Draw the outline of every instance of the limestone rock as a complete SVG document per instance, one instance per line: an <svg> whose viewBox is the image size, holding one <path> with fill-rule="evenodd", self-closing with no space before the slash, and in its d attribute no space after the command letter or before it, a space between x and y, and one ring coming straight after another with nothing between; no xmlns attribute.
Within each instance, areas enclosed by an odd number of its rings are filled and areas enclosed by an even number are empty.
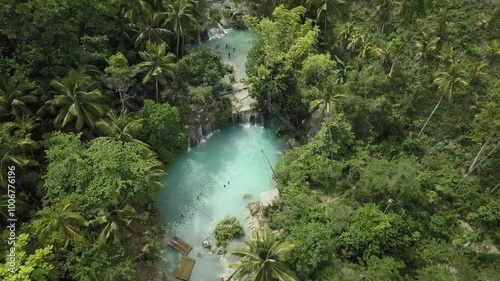
<svg viewBox="0 0 500 281"><path fill-rule="evenodd" d="M217 254L220 255L225 255L227 252L225 248L223 247L219 247L217 250Z"/></svg>
<svg viewBox="0 0 500 281"><path fill-rule="evenodd" d="M204 239L202 242L202 246L207 249L211 249L211 241L207 239Z"/></svg>

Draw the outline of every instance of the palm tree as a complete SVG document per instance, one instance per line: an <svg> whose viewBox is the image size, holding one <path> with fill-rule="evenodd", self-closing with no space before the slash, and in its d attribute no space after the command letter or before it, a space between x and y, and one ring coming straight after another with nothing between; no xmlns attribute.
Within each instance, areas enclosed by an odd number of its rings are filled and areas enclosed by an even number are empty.
<svg viewBox="0 0 500 281"><path fill-rule="evenodd" d="M157 188L162 188L163 184L160 179L165 175L164 169L161 164L158 160L157 154L151 150L144 150L144 154L143 156L146 161L153 163L155 162L158 164L152 164L145 170L144 175L145 181L149 188L151 192L150 194L153 195L157 193ZM149 161L148 160L153 160Z"/></svg>
<svg viewBox="0 0 500 281"><path fill-rule="evenodd" d="M152 13L152 8L150 4L146 1L140 0L122 0L122 5L124 5L124 16L131 22L139 22L146 17L150 16Z"/></svg>
<svg viewBox="0 0 500 281"><path fill-rule="evenodd" d="M26 94L25 93L27 89L24 85L20 83L16 83L10 76L2 76L0 79L0 114L10 114L15 117L16 120L24 116L31 115L31 111L27 105L27 104L31 103L35 103L38 99L32 93Z"/></svg>
<svg viewBox="0 0 500 281"><path fill-rule="evenodd" d="M434 85L438 86L438 91L441 97L431 113L424 124L417 137L421 135L429 121L439 106L444 96L448 96L448 100L450 103L453 96L459 86L467 86L469 85L466 81L462 70L460 66L456 64L450 66L448 71L438 72L435 77L433 84Z"/></svg>
<svg viewBox="0 0 500 281"><path fill-rule="evenodd" d="M345 0L306 0L306 4L310 6L317 7L316 15L319 22L323 16L324 30L324 34L328 34L327 29L327 23L329 16L329 12L333 15L339 16L339 17L343 15L345 11Z"/></svg>
<svg viewBox="0 0 500 281"><path fill-rule="evenodd" d="M37 142L32 140L29 133L19 135L20 123L7 122L0 125L0 153L1 157L0 162L0 185L7 187L7 181L5 169L8 164L13 164L17 167L22 167L27 166L38 165L38 162L27 157L25 155L38 147Z"/></svg>
<svg viewBox="0 0 500 281"><path fill-rule="evenodd" d="M349 65L348 65L337 57L338 56L335 56L335 60L337 64L336 76L337 76L335 83L336 84L343 84L347 81L347 77L348 71L352 70L353 68Z"/></svg>
<svg viewBox="0 0 500 281"><path fill-rule="evenodd" d="M429 55L430 53L434 52L437 48L437 43L439 42L440 38L435 36L431 37L431 36L425 33L423 33L423 38L422 40L417 42L416 45L418 51L416 55L416 58L425 60Z"/></svg>
<svg viewBox="0 0 500 281"><path fill-rule="evenodd" d="M98 83L93 80L86 69L80 69L78 70L72 69L65 78L60 78L53 80L51 84L59 94L47 102L46 106L59 108L59 112L54 121L55 124L59 124L63 127L67 124L75 120L75 128L79 133L83 128L86 123L90 128L94 128L96 123L108 109L107 100L98 87Z"/></svg>
<svg viewBox="0 0 500 281"><path fill-rule="evenodd" d="M382 33L384 33L384 28L388 21L390 20L391 14L394 8L394 4L393 0L378 0L374 1L376 5L374 12L372 13L372 17L377 17L377 19L382 28Z"/></svg>
<svg viewBox="0 0 500 281"><path fill-rule="evenodd" d="M499 58L500 58L500 41L499 39L495 39L489 44L484 44L484 48L486 57L493 65L495 65L495 61Z"/></svg>
<svg viewBox="0 0 500 281"><path fill-rule="evenodd" d="M336 113L336 108L335 110L336 105L335 101L345 96L346 95L336 94L334 89L335 85L332 81L327 81L322 84L321 90L315 87L312 88L316 93L317 98L310 103L310 107L309 111L312 112L319 109L323 117L328 117L332 113ZM333 143L333 137L331 131L330 124L327 125L330 143ZM333 152L330 153L330 158L333 159Z"/></svg>
<svg viewBox="0 0 500 281"><path fill-rule="evenodd" d="M129 24L129 26L134 33L136 34L134 38L134 46L142 48L149 42L157 44L161 44L165 43L165 39L173 33L160 25L160 19L158 14L151 14L146 17L144 21L140 21L136 23Z"/></svg>
<svg viewBox="0 0 500 281"><path fill-rule="evenodd" d="M139 53L143 61L138 66L140 72L147 72L143 79L143 83L147 83L149 81L153 78L155 79L156 95L156 101L159 102L160 101L159 94L159 88L158 83L166 84L166 78L169 76L173 76L175 65L173 62L175 60L175 56L170 53L166 53L166 44L163 43L158 45L151 43L147 43L145 52L141 52Z"/></svg>
<svg viewBox="0 0 500 281"><path fill-rule="evenodd" d="M40 219L39 223L41 228L38 233L39 239L41 241L45 241L52 232L59 231L66 237L66 246L70 242L84 242L85 239L81 232L80 227L83 226L88 226L88 221L82 216L79 213L72 211L72 205L71 203L63 205L56 205L56 207L46 207L39 213ZM62 209L58 208L62 206Z"/></svg>
<svg viewBox="0 0 500 281"><path fill-rule="evenodd" d="M100 209L98 217L91 221L91 224L97 224L104 225L99 234L97 241L98 245L103 245L112 237L113 243L118 243L122 238L126 230L130 228L130 225L133 220L139 220L143 221L147 219L147 213L137 214L137 211L130 205L128 203L130 200L131 196L127 196L127 197L122 203L117 206L115 205L110 207L108 210Z"/></svg>
<svg viewBox="0 0 500 281"><path fill-rule="evenodd" d="M114 138L123 142L133 142L138 144L144 147L149 149L149 145L143 142L136 138L137 134L139 133L143 126L143 119L133 119L127 114L126 110L122 110L118 115L114 111L110 111L107 116L109 120L99 120L96 125L104 134L110 138Z"/></svg>
<svg viewBox="0 0 500 281"><path fill-rule="evenodd" d="M196 13L195 10L195 6L193 1L177 0L167 6L167 12L162 14L162 17L166 17L166 24L172 29L177 36L176 55L179 59L180 45L181 38L183 38L187 29L197 24L198 22L195 18ZM184 42L184 40L181 41Z"/></svg>
<svg viewBox="0 0 500 281"><path fill-rule="evenodd" d="M261 237L256 230L253 231L251 240L246 240L245 243L248 247L241 249L237 249L233 251L234 255L241 257L241 262L230 266L237 269L235 276L237 279L248 278L244 280L255 281L271 281L275 280L284 281L296 281L297 278L293 272L283 263L283 259L292 251L294 245L287 242L279 242L272 237L269 229L265 228Z"/></svg>

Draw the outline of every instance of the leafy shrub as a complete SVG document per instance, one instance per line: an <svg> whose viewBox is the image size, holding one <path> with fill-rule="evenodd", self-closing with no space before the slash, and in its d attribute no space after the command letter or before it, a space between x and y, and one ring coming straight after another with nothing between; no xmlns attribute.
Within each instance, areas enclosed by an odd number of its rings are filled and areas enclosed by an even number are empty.
<svg viewBox="0 0 500 281"><path fill-rule="evenodd" d="M215 228L214 233L218 246L226 246L230 240L244 236L244 231L242 226L240 222L233 215L232 217L227 217L220 221Z"/></svg>

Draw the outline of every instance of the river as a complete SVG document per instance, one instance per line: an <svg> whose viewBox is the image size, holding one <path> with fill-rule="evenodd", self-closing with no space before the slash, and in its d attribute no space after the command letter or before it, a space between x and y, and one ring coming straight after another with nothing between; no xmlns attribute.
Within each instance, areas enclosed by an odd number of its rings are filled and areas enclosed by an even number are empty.
<svg viewBox="0 0 500 281"><path fill-rule="evenodd" d="M269 159L270 164L274 166L283 151L287 149L287 144L267 128L249 123L229 126L215 131L198 146L177 155L175 161L167 166L164 180L165 188L161 189L157 201L166 229L166 241L176 235L194 247L188 256L197 260L190 279L197 281L219 281L221 277L227 277L230 273L229 264L237 261L230 253L231 249L243 246L241 241L228 245L229 255L217 256L213 233L216 223L227 216L235 216L244 225L247 237L251 234L245 221L249 214L247 204L259 200L259 193L273 188L272 173L265 156ZM230 31L226 36L208 41L208 46L223 53L227 53L226 43L231 46L231 59L226 55L225 60L230 62L234 66L238 77L244 77L244 67L253 36L249 31ZM179 254L166 245L161 254L166 261L168 271L174 274L180 259ZM213 254L202 247L202 239L211 239L213 246ZM244 199L243 194L250 194L250 198Z"/></svg>

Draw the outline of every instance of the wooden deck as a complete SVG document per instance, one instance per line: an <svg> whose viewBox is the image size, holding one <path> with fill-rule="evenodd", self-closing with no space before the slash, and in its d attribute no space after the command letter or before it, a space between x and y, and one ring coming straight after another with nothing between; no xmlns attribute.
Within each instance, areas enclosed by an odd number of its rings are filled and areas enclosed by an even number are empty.
<svg viewBox="0 0 500 281"><path fill-rule="evenodd" d="M186 256L187 256L192 249L192 246L191 246L187 243L178 237L176 236L175 235L169 243L169 245L181 254L181 255Z"/></svg>
<svg viewBox="0 0 500 281"><path fill-rule="evenodd" d="M195 263L195 260L191 258L182 255L180 263L177 269L175 277L182 280L186 281L190 279L191 274Z"/></svg>

